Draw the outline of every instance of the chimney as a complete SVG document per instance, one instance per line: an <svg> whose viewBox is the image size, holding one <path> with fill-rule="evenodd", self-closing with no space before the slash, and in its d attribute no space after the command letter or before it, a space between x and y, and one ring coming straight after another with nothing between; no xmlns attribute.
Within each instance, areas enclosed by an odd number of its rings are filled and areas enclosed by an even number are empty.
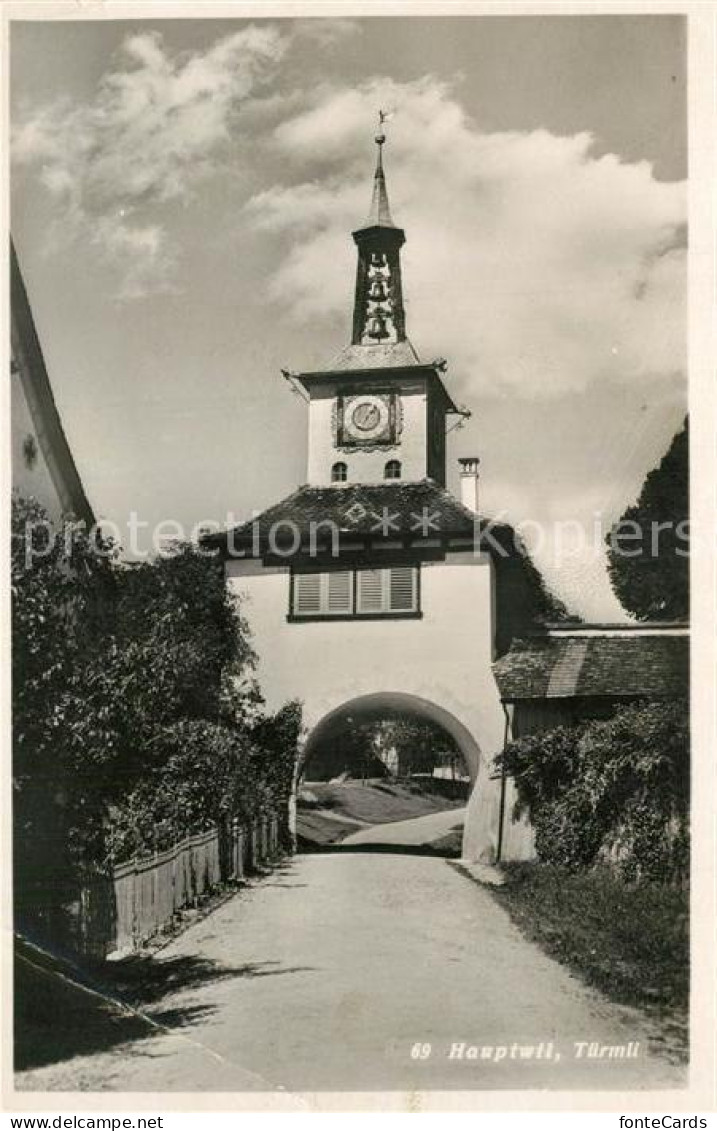
<svg viewBox="0 0 717 1131"><path fill-rule="evenodd" d="M478 457L465 457L458 460L460 469L460 495L462 504L477 515L478 512L478 486L479 474L478 469L480 461Z"/></svg>

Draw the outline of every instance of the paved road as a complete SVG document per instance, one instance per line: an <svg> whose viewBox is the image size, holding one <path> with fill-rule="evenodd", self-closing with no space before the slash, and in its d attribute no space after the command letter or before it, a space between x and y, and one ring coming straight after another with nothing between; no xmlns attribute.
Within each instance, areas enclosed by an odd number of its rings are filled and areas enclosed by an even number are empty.
<svg viewBox="0 0 717 1131"><path fill-rule="evenodd" d="M648 1053L649 1028L638 1013L612 1005L585 987L521 936L490 892L473 883L440 858L412 855L350 852L298 857L218 908L155 957L157 980L163 987L147 1008L152 1024L133 1024L131 1040L122 1040L122 1025L103 1051L25 1072L18 1081L19 1088L99 1091L382 1090L541 1088L648 1088L680 1086L682 1071ZM574 1041L594 1041L613 1046L639 1041L637 1060L575 1060ZM449 1059L450 1047L460 1044L507 1050L488 1059ZM561 1059L516 1059L511 1046L534 1047L549 1041ZM413 1060L410 1052L418 1044L431 1047L427 1059Z"/></svg>
<svg viewBox="0 0 717 1131"><path fill-rule="evenodd" d="M417 818L371 826L343 838L341 845L383 845L418 846L427 845L444 837L454 830L462 826L465 818L465 808L455 808L425 815Z"/></svg>

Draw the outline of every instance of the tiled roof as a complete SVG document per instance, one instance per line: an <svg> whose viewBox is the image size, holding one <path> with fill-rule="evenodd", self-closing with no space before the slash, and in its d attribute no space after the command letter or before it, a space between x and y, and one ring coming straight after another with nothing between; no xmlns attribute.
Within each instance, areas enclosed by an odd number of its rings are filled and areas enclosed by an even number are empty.
<svg viewBox="0 0 717 1131"><path fill-rule="evenodd" d="M646 634L629 631L599 635L564 634L514 641L509 652L494 664L494 672L502 700L506 701L576 697L598 697L621 698L686 696L688 688L689 640L687 635L653 632Z"/></svg>
<svg viewBox="0 0 717 1131"><path fill-rule="evenodd" d="M477 518L446 490L430 479L412 482L397 481L373 484L344 484L321 487L303 486L291 495L233 531L210 535L205 538L207 544L230 548L257 546L263 553L271 535L275 545L290 545L299 538L302 548L309 544L312 536L320 543L330 545L337 530L340 544L363 539L408 541L454 538L473 540ZM491 525L493 537L504 541L508 527ZM488 525L487 520L478 520L482 530Z"/></svg>
<svg viewBox="0 0 717 1131"><path fill-rule="evenodd" d="M328 367L328 371L370 370L384 368L398 368L415 366L420 360L414 348L407 338L402 341L389 343L348 345L332 360Z"/></svg>

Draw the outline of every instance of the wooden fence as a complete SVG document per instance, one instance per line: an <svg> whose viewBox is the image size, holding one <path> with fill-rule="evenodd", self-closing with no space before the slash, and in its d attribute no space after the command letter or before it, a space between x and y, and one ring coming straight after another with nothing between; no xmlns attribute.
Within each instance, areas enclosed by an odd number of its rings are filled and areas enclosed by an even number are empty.
<svg viewBox="0 0 717 1131"><path fill-rule="evenodd" d="M134 859L117 867L108 875L99 875L81 889L78 934L79 950L89 957L101 959L114 952L128 953L171 924L181 910L199 905L202 899L228 881L240 879L279 856L279 817L272 814L245 827L235 818L223 830L217 827L187 838L164 851L142 859Z"/></svg>

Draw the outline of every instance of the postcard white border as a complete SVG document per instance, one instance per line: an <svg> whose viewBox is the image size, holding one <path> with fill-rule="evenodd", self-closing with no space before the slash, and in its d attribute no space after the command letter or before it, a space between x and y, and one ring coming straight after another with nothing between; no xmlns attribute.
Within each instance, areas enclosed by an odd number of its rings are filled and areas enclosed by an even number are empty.
<svg viewBox="0 0 717 1131"><path fill-rule="evenodd" d="M76 4L28 0L1 5L2 140L8 139L9 31L13 20L70 20L262 18L402 16L408 19L420 16L684 14L688 17L689 209L689 383L692 529L692 629L693 825L691 1061L688 1087L678 1091L504 1091L472 1090L443 1092L205 1093L35 1092L15 1091L12 1078L12 936L10 912L10 683L6 651L0 670L2 733L2 785L1 966L2 1110L8 1112L149 1112L153 1111L320 1112L501 1112L510 1111L675 1112L716 1111L717 1018L715 988L715 830L717 794L715 688L717 674L714 534L717 516L716 398L714 381L715 339L714 287L715 281L715 82L717 2L686 3L499 2L472 3L461 0L365 0L361 3L314 0L290 3L277 0L238 0L234 2L122 3L111 0L77 0ZM2 387L2 511L5 536L2 541L3 580L9 575L9 381ZM3 143L3 173L0 215L4 233L5 269L2 276L2 359L9 374L8 250L8 145ZM5 648L9 638L9 587L5 579L1 588L0 620Z"/></svg>

